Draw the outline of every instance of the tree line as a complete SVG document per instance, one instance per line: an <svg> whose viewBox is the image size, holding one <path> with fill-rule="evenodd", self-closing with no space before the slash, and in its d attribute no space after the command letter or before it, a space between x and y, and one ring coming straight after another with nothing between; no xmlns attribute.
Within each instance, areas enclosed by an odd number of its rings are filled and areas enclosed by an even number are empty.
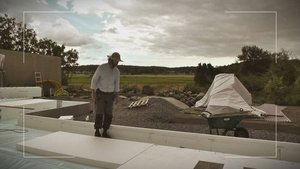
<svg viewBox="0 0 300 169"><path fill-rule="evenodd" d="M166 75L175 74L194 75L196 68L197 67L177 67L173 68L156 66L141 66L123 65L118 65L118 69L120 70L121 74L126 75L134 75L149 74L153 75L164 74ZM82 65L74 67L72 69L74 73L85 74L93 74L99 65Z"/></svg>

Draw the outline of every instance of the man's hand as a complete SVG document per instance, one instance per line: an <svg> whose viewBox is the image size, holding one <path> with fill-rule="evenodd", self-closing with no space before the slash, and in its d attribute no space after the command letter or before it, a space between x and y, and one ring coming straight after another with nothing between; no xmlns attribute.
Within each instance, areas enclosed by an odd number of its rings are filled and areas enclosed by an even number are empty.
<svg viewBox="0 0 300 169"><path fill-rule="evenodd" d="M92 96L92 102L95 103L96 97L96 93L94 89L92 89L91 98Z"/></svg>
<svg viewBox="0 0 300 169"><path fill-rule="evenodd" d="M116 92L114 97L116 98L114 98L115 104L118 104L119 100L118 92L117 94Z"/></svg>

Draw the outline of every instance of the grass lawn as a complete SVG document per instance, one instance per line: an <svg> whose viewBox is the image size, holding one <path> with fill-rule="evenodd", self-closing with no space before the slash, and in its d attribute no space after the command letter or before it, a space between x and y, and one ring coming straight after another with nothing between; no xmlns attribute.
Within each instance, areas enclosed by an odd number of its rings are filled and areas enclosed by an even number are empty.
<svg viewBox="0 0 300 169"><path fill-rule="evenodd" d="M163 88L178 87L182 87L188 84L194 84L194 76L192 75L121 75L120 80L121 87L124 86L137 86L141 87L145 85L149 85L154 87L157 88ZM79 74L74 74L69 80L69 84L72 85L78 85L89 86L91 81L92 76L91 78L89 75Z"/></svg>
<svg viewBox="0 0 300 169"><path fill-rule="evenodd" d="M129 85L133 84L140 85L181 85L190 84L194 82L193 79L195 77L188 75L122 75L120 79L121 81L121 85Z"/></svg>

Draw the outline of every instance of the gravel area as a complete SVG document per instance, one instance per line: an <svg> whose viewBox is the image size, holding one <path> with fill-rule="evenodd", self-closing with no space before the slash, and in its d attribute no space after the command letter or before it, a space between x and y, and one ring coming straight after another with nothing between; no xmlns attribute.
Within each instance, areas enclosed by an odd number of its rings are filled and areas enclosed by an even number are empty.
<svg viewBox="0 0 300 169"><path fill-rule="evenodd" d="M198 124L176 123L172 122L172 118L177 114L182 114L181 110L167 101L163 99L157 98L150 98L148 106L143 107L128 109L127 106L132 102L128 99L123 99L119 98L119 103L114 106L114 111L113 113L114 117L112 123L118 125L148 128L169 130L178 131L200 133L204 133L209 134L209 128L207 124ZM275 140L275 135L274 131L262 130L256 130L251 128L247 128L250 138L270 140ZM300 135L291 133L278 132L278 141L293 142L300 143ZM226 135L233 136L233 132L230 132Z"/></svg>

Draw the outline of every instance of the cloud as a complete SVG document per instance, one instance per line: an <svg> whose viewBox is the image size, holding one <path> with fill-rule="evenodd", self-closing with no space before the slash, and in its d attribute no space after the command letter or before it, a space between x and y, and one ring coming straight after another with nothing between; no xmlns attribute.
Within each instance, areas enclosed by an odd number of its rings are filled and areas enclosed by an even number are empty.
<svg viewBox="0 0 300 169"><path fill-rule="evenodd" d="M126 56L127 60L129 58L139 58L139 56L143 56L144 60L148 60L156 56L158 54L153 53L149 53L151 52L148 48L150 43L142 39L145 37L149 37L149 33L145 27L139 27L134 29L130 27L126 27L117 19L116 19L105 25L102 31L93 35L97 41L101 42L101 43L106 45L109 50L106 50L107 54L116 51L120 52L122 55Z"/></svg>
<svg viewBox="0 0 300 169"><path fill-rule="evenodd" d="M65 8L66 9L68 9L68 3L72 1L70 0L57 0L57 4Z"/></svg>
<svg viewBox="0 0 300 169"><path fill-rule="evenodd" d="M96 11L103 13L108 12L113 14L112 23L107 23L105 29L97 36L111 46L128 47L128 50L149 50L152 54L163 55L175 55L179 57L190 56L224 57L229 56L235 57L240 51L242 45L257 45L271 51L275 51L275 14L229 14L224 11L238 10L245 11L264 11L266 10L278 12L278 35L279 41L285 41L277 46L280 48L289 48L289 44L292 46L300 41L300 20L295 16L300 16L299 9L300 3L292 0L269 0L263 1L255 0L251 1L241 0L189 0L185 1L177 0L141 0L137 1L131 0L122 1L112 0L102 1L98 5L93 3L82 7L82 3L74 1L74 10L80 12L85 11L86 13ZM291 36L282 32L289 32L294 30ZM300 51L296 47L290 49L297 52ZM117 30L110 33L108 30ZM81 8L79 9L79 3Z"/></svg>
<svg viewBox="0 0 300 169"><path fill-rule="evenodd" d="M114 28L110 28L107 30L106 31L110 33L117 33L117 28L113 27Z"/></svg>
<svg viewBox="0 0 300 169"><path fill-rule="evenodd" d="M66 9L76 13L72 16L27 15L26 21L36 28L39 36L47 36L59 42L79 47L84 54L83 58L90 59L96 57L96 53L103 55L116 50L127 56L130 63L142 63L141 58L155 64L166 63L170 60L182 65L189 65L194 61L196 66L200 59L201 62L216 62L222 58L232 62L240 52L242 45L255 45L271 51L275 51L275 14L229 14L225 11L277 11L278 17L278 49L283 48L292 51L296 57L300 57L300 21L298 17L300 13L300 1L294 0L212 0L124 0L91 0L87 1L77 0L58 0L54 3L44 4L49 1L35 0L22 1L12 0L0 0L1 4L0 11L8 11L12 16L16 15L22 18L22 10L49 10ZM101 51L96 47L95 42L101 44ZM82 46L90 46L85 48Z"/></svg>
<svg viewBox="0 0 300 169"><path fill-rule="evenodd" d="M47 5L48 5L48 2L45 0L36 0L37 3L41 3Z"/></svg>
<svg viewBox="0 0 300 169"><path fill-rule="evenodd" d="M73 11L79 14L97 14L100 16L101 16L105 13L112 13L117 14L121 11L118 9L113 7L105 0L90 0L86 1L78 0L74 0L70 3L72 3L72 11ZM122 3L121 0L120 3Z"/></svg>
<svg viewBox="0 0 300 169"><path fill-rule="evenodd" d="M46 0L28 0L24 1L14 0L0 0L0 13L8 14L10 16L15 18L20 21L22 21L24 11L34 11L45 10L49 10L49 8Z"/></svg>
<svg viewBox="0 0 300 169"><path fill-rule="evenodd" d="M45 16L35 16L34 19L35 21L29 24L29 25L35 29L37 33L40 38L46 37L55 41L61 44L65 44L67 46L74 46L72 47L87 45L95 42L96 41L87 34L81 33L67 20L60 17L57 17L53 22L49 22L49 20L45 22L44 20Z"/></svg>

